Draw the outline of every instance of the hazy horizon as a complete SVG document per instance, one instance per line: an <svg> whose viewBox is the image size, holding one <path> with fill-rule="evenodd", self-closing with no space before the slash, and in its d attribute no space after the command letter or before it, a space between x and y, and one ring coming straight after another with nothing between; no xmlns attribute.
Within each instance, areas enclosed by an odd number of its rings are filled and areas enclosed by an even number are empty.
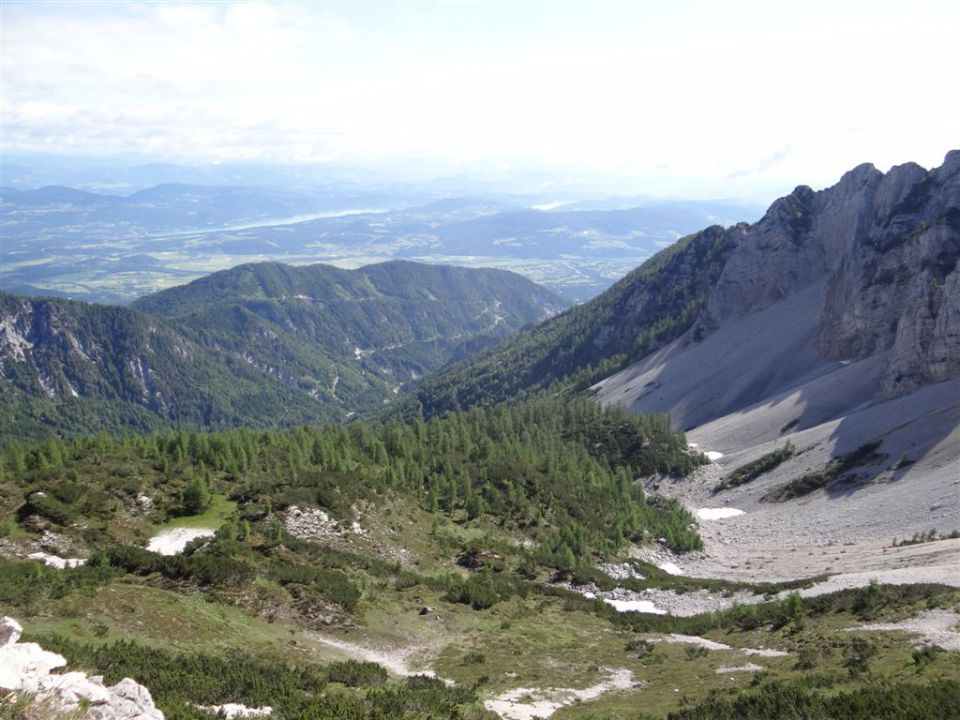
<svg viewBox="0 0 960 720"><path fill-rule="evenodd" d="M928 2L908 10L895 3L811 3L796 11L753 1L726 8L703 3L514 4L65 3L2 3L2 148L5 165L20 157L84 158L101 164L123 156L133 161L209 166L221 163L351 172L386 181L465 177L513 192L544 192L572 186L597 194L695 198L742 198L765 203L801 184L824 188L853 166L870 161L882 170L910 160L933 168L954 145L960 117L960 5Z"/></svg>

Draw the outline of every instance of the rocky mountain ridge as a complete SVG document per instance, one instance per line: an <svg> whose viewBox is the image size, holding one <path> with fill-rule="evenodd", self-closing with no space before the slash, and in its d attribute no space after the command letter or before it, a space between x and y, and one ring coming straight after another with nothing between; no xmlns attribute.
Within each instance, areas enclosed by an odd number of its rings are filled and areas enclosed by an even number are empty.
<svg viewBox="0 0 960 720"><path fill-rule="evenodd" d="M780 329L778 337L741 337L736 346L768 351L770 343L791 343L793 350L765 363L751 362L748 354L738 360L740 377L755 375L734 398L686 418L680 394L656 403L653 377L641 383L613 381L598 387L601 397L645 411L670 412L682 428L699 424L793 386L833 365L884 355L874 397L889 397L960 375L960 321L957 261L960 256L960 151L950 151L941 167L928 171L915 164L898 165L885 174L866 164L850 171L834 186L817 192L803 185L774 203L758 223L708 228L659 253L602 295L445 372L418 390L418 406L426 416L479 403L490 403L557 384L577 391L624 370L621 380L640 374L633 363L657 364L760 312L775 314L785 301L784 317L765 323L769 332ZM611 396L611 384L619 387L616 399Z"/></svg>
<svg viewBox="0 0 960 720"><path fill-rule="evenodd" d="M884 175L869 163L847 172L836 186L817 192L803 186L773 204L763 219L751 228L730 256L698 322L697 330L704 334L729 321L770 306L794 292L822 279L825 283L815 347L826 357L835 360L859 360L879 352L892 351L891 364L884 376L884 393L895 394L960 374L960 289L956 270L960 249L960 151L951 151L941 167L928 171L913 163L896 166Z"/></svg>
<svg viewBox="0 0 960 720"><path fill-rule="evenodd" d="M869 391L860 390L851 405L900 395L960 375L960 272L960 152L952 151L941 167L928 172L913 164L895 167L885 174L866 164L848 172L836 186L817 192L803 186L773 204L762 220L752 226L739 226L728 233L731 247L694 323L672 343L596 387L602 400L630 404L634 409L670 412L685 427L701 424L832 371L837 363L848 364L875 358L869 371L876 379ZM753 345L742 357L732 347L713 360L701 381L733 363L743 390L707 410L705 402L691 403L678 392L663 391L665 377L657 370L657 387L636 381L656 368L677 365L682 354L697 352L703 361L728 336L753 323L752 329L736 345ZM711 344L697 350L697 346L716 335ZM677 404L699 406L688 411ZM789 343L790 352L777 353Z"/></svg>

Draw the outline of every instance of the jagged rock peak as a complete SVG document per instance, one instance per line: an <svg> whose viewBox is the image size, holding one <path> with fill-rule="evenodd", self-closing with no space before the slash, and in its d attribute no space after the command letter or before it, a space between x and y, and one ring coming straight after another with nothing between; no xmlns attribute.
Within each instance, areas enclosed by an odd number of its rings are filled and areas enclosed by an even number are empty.
<svg viewBox="0 0 960 720"><path fill-rule="evenodd" d="M834 186L834 190L843 194L856 190L874 182L878 181L883 177L883 173L876 168L872 163L863 163L844 173L838 183Z"/></svg>
<svg viewBox="0 0 960 720"><path fill-rule="evenodd" d="M957 149L948 151L942 164L938 171L941 176L944 177L952 176L960 173L960 149Z"/></svg>

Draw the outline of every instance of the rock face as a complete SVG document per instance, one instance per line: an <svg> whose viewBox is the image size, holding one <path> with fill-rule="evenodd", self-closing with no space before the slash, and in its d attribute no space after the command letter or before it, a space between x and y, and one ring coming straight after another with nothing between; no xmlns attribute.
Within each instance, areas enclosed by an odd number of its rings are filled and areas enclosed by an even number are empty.
<svg viewBox="0 0 960 720"><path fill-rule="evenodd" d="M91 720L164 720L164 714L156 708L148 690L128 677L111 687L105 687L102 676L89 676L80 672L56 673L68 663L64 656L43 650L37 643L19 643L22 629L17 621L5 616L0 622L0 695L23 693L34 696L36 703L45 703L44 708L63 714L77 711L83 706L87 708L84 718Z"/></svg>
<svg viewBox="0 0 960 720"><path fill-rule="evenodd" d="M960 434L960 151L951 151L941 167L928 171L914 164L898 165L885 174L866 164L849 171L835 186L816 192L803 186L776 202L758 223L726 236L727 251L699 268L714 278L689 328L636 355L639 359L593 386L601 403L623 405L636 412L667 414L703 450L716 452L711 487L724 475L792 443L797 454L744 486L708 496L695 488L682 490L693 507L720 509L721 504L745 510L745 515L712 525L711 532L729 546L752 542L765 549L778 543L877 541L951 525L960 512L956 481ZM813 492L775 502L778 489L812 476L869 444L877 451ZM712 240L705 231L687 242L687 248ZM664 266L682 284L686 275Z"/></svg>
<svg viewBox="0 0 960 720"><path fill-rule="evenodd" d="M764 309L817 282L824 286L816 310L816 348L826 359L855 361L889 350L890 358L881 383L884 395L894 395L960 375L960 275L956 266L960 253L960 151L950 151L941 167L928 172L914 163L894 167L885 175L870 165L862 165L845 174L837 185L817 193L803 186L773 204L763 219L738 240L738 246L728 259L699 323L703 333L743 316Z"/></svg>
<svg viewBox="0 0 960 720"><path fill-rule="evenodd" d="M773 204L760 222L723 231L724 252L680 262L701 244L716 245L719 229L713 227L697 235L663 267L680 287L691 272L716 279L699 301L694 321L683 332L649 348L654 351L595 387L601 401L623 404L642 412L667 412L684 428L694 427L759 402L836 370L841 365L870 362L845 386L850 389L848 407L904 395L929 384L960 377L960 151L950 151L941 167L928 171L915 164L898 165L885 174L866 164L851 170L834 186L817 192L803 186ZM709 386L710 392L698 393L697 386Z"/></svg>

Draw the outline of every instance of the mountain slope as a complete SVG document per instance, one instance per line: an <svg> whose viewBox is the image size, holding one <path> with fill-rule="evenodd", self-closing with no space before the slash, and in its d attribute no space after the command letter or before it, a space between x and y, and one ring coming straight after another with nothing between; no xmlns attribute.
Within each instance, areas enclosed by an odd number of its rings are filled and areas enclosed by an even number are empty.
<svg viewBox="0 0 960 720"><path fill-rule="evenodd" d="M543 390L555 383L580 390L625 365L628 359L639 356L684 333L697 318L712 285L717 280L726 258L748 226L738 225L728 229L713 227L681 240L652 258L598 297L518 335L494 349L464 361L426 383L418 390L414 399L406 403L403 411L431 416L459 408L500 402L527 393Z"/></svg>
<svg viewBox="0 0 960 720"><path fill-rule="evenodd" d="M251 368L228 368L206 349L188 339L171 324L127 308L94 305L66 300L25 298L4 293L0 297L0 428L5 439L41 437L58 432L83 433L101 430L153 430L173 422L200 427L224 427L249 420L258 425L302 423L320 414L314 403Z"/></svg>
<svg viewBox="0 0 960 720"><path fill-rule="evenodd" d="M737 407L748 405L836 364L889 353L877 393L890 395L960 374L960 344L957 276L960 152L953 151L942 167L928 172L915 165L899 166L885 175L867 165L849 172L836 186L817 193L803 186L775 203L757 224L707 228L658 254L600 296L447 371L422 387L416 396L426 416L479 403L496 402L557 383L580 390L637 360L641 363L599 386L600 400L670 412L683 427L697 424ZM678 388L665 395L652 392L653 369L708 341L716 345L698 351L704 372L719 372L731 350L742 352L728 364L739 374L740 390L724 387L729 399L707 410L704 399L686 401L688 389ZM771 314L764 322L744 319L763 310ZM758 351L769 354L765 362L747 362ZM787 353L775 349L787 341L795 346ZM740 322L759 322L756 328L739 327ZM680 406L685 402L691 407L689 418Z"/></svg>
<svg viewBox="0 0 960 720"><path fill-rule="evenodd" d="M523 326L557 312L565 303L552 293L513 273L494 270L477 270L394 261L349 271L323 265L295 267L272 263L242 266L140 299L134 307L172 319L185 334L215 351L228 364L248 363L285 383L335 406L345 413L391 400L406 383L443 366L471 350L495 343Z"/></svg>
<svg viewBox="0 0 960 720"><path fill-rule="evenodd" d="M750 539L769 543L771 533L790 526L790 537L850 539L903 536L941 525L944 532L954 529L960 498L949 490L960 446L960 153L953 150L940 168L928 171L909 163L884 174L865 164L847 173L836 186L817 192L803 186L776 202L757 224L706 229L658 255L595 300L514 337L500 347L455 366L423 385L403 407L406 413L430 415L547 389L583 391L589 387L596 400L642 413L667 413L695 444L721 454L709 482L675 490L696 508L728 502L748 511L725 537L731 547ZM789 441L796 453L746 486L712 493L724 476L783 447ZM871 523L856 522L862 498L874 509Z"/></svg>
<svg viewBox="0 0 960 720"><path fill-rule="evenodd" d="M342 418L393 398L402 383L443 366L471 348L491 343L563 306L553 294L512 273L391 263L350 272L323 266L296 268L275 264L243 266L143 299L137 308L169 315L166 319L135 309L0 294L0 386L3 390L2 421L5 437L38 437L51 431L147 430L175 423L192 427L277 426Z"/></svg>
<svg viewBox="0 0 960 720"><path fill-rule="evenodd" d="M751 228L731 255L689 335L597 386L600 401L624 403L638 410L669 409L683 426L698 425L850 364L873 358L870 383L849 384L847 404L852 407L876 398L889 397L960 375L960 272L960 152L952 152L942 167L929 172L911 164L895 167L885 176L871 166L861 166L846 174L836 186L816 193L803 186L774 204L763 219ZM678 379L697 367L697 389Z"/></svg>

